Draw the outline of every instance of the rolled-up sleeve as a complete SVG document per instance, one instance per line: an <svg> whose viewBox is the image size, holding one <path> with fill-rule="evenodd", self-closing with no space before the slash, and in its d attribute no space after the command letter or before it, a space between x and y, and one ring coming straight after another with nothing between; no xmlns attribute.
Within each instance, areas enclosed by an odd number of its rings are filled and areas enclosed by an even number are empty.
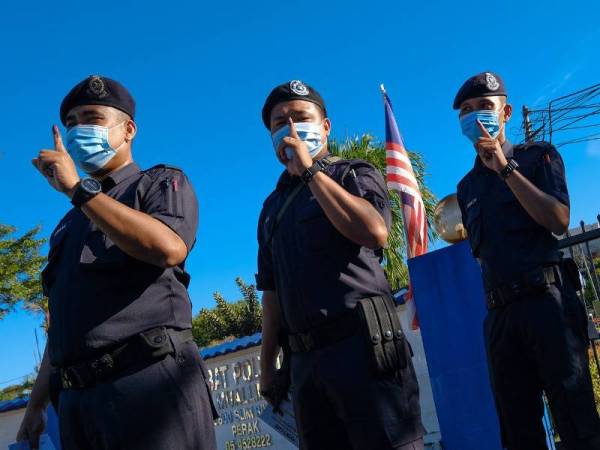
<svg viewBox="0 0 600 450"><path fill-rule="evenodd" d="M190 182L183 172L173 169L165 169L155 173L147 175L151 178L151 182L143 196L142 211L162 222L172 229L185 243L189 251L194 246L198 224L199 207L196 195Z"/></svg>

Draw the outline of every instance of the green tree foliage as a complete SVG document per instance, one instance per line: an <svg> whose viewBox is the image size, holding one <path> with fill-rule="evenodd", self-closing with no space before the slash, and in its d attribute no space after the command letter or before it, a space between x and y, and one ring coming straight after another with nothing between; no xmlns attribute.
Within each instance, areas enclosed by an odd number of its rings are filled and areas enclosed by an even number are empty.
<svg viewBox="0 0 600 450"><path fill-rule="evenodd" d="M36 375L32 374L25 377L21 383L13 385L8 386L0 390L0 401L7 401L12 400L26 396L30 393L36 378Z"/></svg>
<svg viewBox="0 0 600 450"><path fill-rule="evenodd" d="M389 191L392 207L393 224L388 239L388 246L384 252L384 260L383 265L392 289L396 290L408 284L408 275L406 263L406 245L400 198L395 191ZM369 134L352 137L341 142L333 141L329 142L329 148L332 154L337 155L345 159L363 159L375 166L385 177L386 171L386 153L384 145ZM425 207L429 223L433 223L434 212L437 201L434 195L425 183L426 167L422 156L418 153L409 150L409 156L418 182ZM431 225L429 231L429 240L435 239L436 235Z"/></svg>
<svg viewBox="0 0 600 450"><path fill-rule="evenodd" d="M595 399L598 412L600 415L600 374L594 358L592 351L590 347L589 354L589 365ZM598 342L594 342L596 349L597 353L600 353L600 345Z"/></svg>
<svg viewBox="0 0 600 450"><path fill-rule="evenodd" d="M262 311L255 285L247 284L238 276L236 283L242 295L242 299L235 302L229 302L217 291L213 295L216 305L213 309L202 308L192 321L192 329L196 343L202 348L224 340L251 335L261 330Z"/></svg>
<svg viewBox="0 0 600 450"><path fill-rule="evenodd" d="M45 257L40 256L40 250L45 241L37 236L41 228L37 227L16 238L12 235L16 232L14 227L0 224L0 319L10 312L15 310L16 306L21 302L26 309L35 313L42 314L47 324L47 299L43 296L40 278L41 268L45 261Z"/></svg>
<svg viewBox="0 0 600 450"><path fill-rule="evenodd" d="M589 273L583 269L583 276L585 284L584 293L584 300L589 309L593 310L592 304L597 300L596 295L594 291L594 285ZM593 268L600 279L600 257L593 258L594 268L589 267L590 272ZM578 265L581 268L585 267L583 263L583 256L581 257L582 263Z"/></svg>

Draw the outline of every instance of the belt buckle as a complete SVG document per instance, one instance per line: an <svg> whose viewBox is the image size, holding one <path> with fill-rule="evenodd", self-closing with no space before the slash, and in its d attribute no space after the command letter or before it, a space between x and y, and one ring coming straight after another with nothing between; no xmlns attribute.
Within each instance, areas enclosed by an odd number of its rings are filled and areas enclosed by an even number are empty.
<svg viewBox="0 0 600 450"><path fill-rule="evenodd" d="M100 376L104 375L112 370L114 366L114 359L108 354L106 354L101 357L90 364L90 366L95 374L95 375Z"/></svg>
<svg viewBox="0 0 600 450"><path fill-rule="evenodd" d="M311 334L307 333L301 333L300 335L299 333L300 340L304 349L305 352L311 351L314 347L315 342L313 337Z"/></svg>
<svg viewBox="0 0 600 450"><path fill-rule="evenodd" d="M77 371L72 367L68 367L61 370L61 381L64 389L68 389L82 386L82 380Z"/></svg>

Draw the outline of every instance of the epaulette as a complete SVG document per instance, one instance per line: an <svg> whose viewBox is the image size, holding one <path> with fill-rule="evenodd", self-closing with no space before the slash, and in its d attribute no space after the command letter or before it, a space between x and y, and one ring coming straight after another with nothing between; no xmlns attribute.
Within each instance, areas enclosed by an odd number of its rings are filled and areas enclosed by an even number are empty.
<svg viewBox="0 0 600 450"><path fill-rule="evenodd" d="M527 142L520 144L516 145L513 147L517 147L521 150L528 150L532 148L538 148L541 150L547 151L554 148L553 144L550 143L545 141L529 141L531 142Z"/></svg>
<svg viewBox="0 0 600 450"><path fill-rule="evenodd" d="M143 171L144 172L150 172L159 169L168 169L177 171L182 172L182 169L178 167L166 164L159 164Z"/></svg>
<svg viewBox="0 0 600 450"><path fill-rule="evenodd" d="M165 164L159 164L143 171L142 172L143 174L148 175L151 179L155 179L156 177L169 172L173 171L183 173L182 169L177 167Z"/></svg>

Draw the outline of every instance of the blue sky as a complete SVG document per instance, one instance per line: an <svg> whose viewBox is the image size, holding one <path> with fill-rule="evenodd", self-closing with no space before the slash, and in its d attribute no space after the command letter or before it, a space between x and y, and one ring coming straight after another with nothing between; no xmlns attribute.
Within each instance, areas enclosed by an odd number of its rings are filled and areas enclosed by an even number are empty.
<svg viewBox="0 0 600 450"><path fill-rule="evenodd" d="M188 261L194 312L203 306L212 306L212 292L219 290L232 300L239 297L234 282L236 275L253 282L256 254L255 224L264 198L271 191L281 169L274 157L269 137L260 120L260 109L272 86L291 79L301 79L316 87L326 100L336 138L366 132L382 137L384 132L383 109L378 87L383 81L391 98L407 147L423 153L428 165L428 183L439 198L454 191L457 182L473 163L473 149L461 134L451 101L465 78L482 70L495 70L504 77L516 113L508 131L517 141L521 105L542 106L550 99L600 82L600 33L597 23L600 7L597 2L509 1L499 2L351 2L83 2L6 2L0 9L0 156L2 204L0 222L15 225L22 232L41 223L45 237L70 206L66 198L53 191L31 166L30 160L40 149L51 146L51 125L58 122L59 102L73 85L90 74L102 74L122 81L137 99L139 131L133 154L143 168L162 162L182 167L193 182L201 205L198 241ZM591 223L600 209L598 200L600 145L580 144L562 148L572 199L572 223L582 218ZM0 322L0 382L32 372L35 329L41 321L23 313L15 313Z"/></svg>

